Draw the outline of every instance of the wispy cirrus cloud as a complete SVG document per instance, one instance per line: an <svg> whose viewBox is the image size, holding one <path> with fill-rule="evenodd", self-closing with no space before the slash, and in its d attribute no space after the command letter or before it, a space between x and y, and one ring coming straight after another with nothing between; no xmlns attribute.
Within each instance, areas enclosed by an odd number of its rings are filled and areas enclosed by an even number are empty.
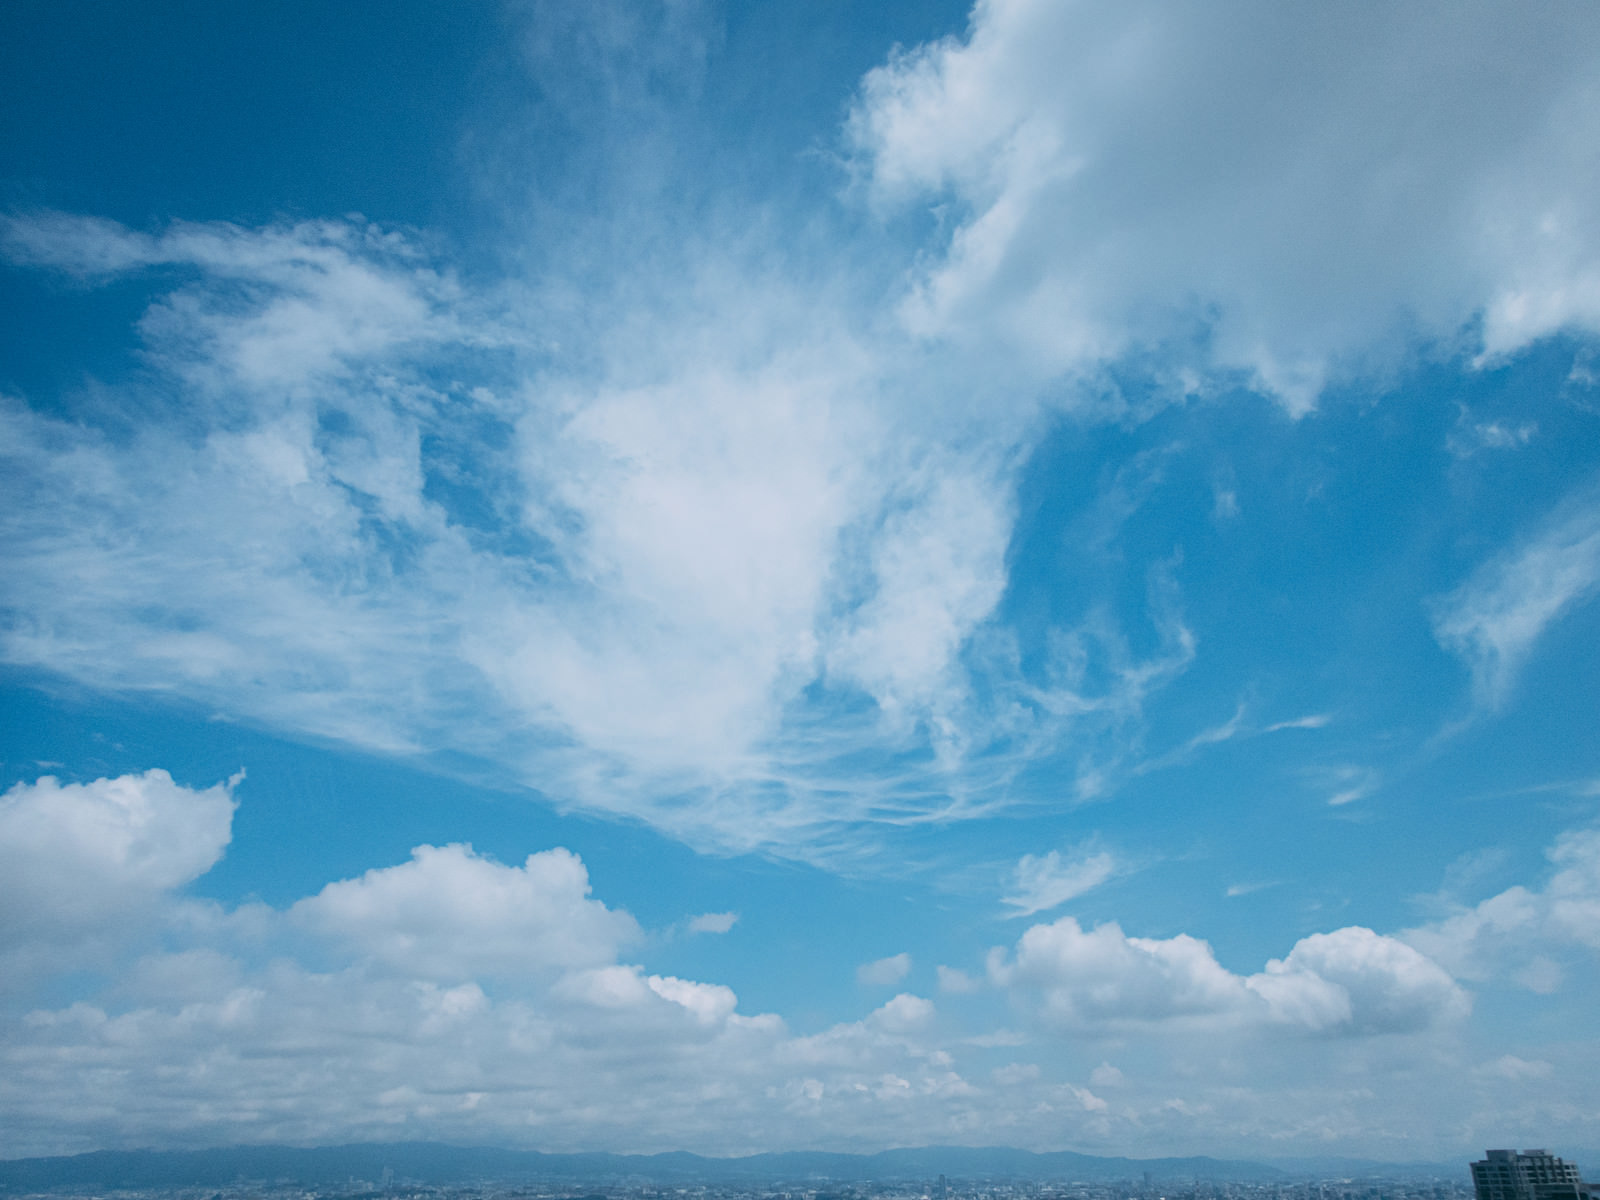
<svg viewBox="0 0 1600 1200"><path fill-rule="evenodd" d="M1101 677L1032 678L978 640L1005 589L1019 423L1008 419L929 430L886 386L884 352L775 285L713 276L669 314L630 313L616 331L570 331L606 368L550 363L551 327L568 320L554 298L508 285L467 287L410 238L362 223L317 222L261 228L179 224L147 235L96 219L38 214L8 219L6 243L20 262L93 280L180 265L179 275L157 275L139 331L147 373L104 390L82 421L5 405L8 494L5 657L116 689L171 691L286 730L404 755L446 750L538 788L557 803L640 817L694 845L848 861L877 824L959 819L1003 807L1006 781L1070 728L1112 745L1143 702L1192 657L1167 574L1152 580L1152 614L1170 645L1148 661L1129 656L1105 621L1072 633L1074 656L1115 655ZM735 307L744 320L727 329L713 315Z"/></svg>
<svg viewBox="0 0 1600 1200"><path fill-rule="evenodd" d="M1002 897L1002 902L1013 910L1008 915L1017 919L1053 909L1105 883L1127 867L1109 851L1084 846L1068 855L1054 849L1041 856L1024 855L1013 868L1010 892Z"/></svg>
<svg viewBox="0 0 1600 1200"><path fill-rule="evenodd" d="M1590 485L1569 498L1539 527L1481 567L1456 590L1433 604L1433 631L1442 645L1460 654L1472 670L1475 700L1483 707L1496 708L1506 701L1519 671L1545 630L1600 589L1600 489Z"/></svg>
<svg viewBox="0 0 1600 1200"><path fill-rule="evenodd" d="M1135 768L1144 706L1196 660L1175 548L1141 549L1145 603L1069 613L1026 635L1005 619L1020 470L1055 412L1138 422L1177 398L1219 394L1245 380L1304 413L1328 380L1389 370L1420 340L1467 337L1486 363L1559 330L1600 329L1600 246L1587 198L1600 189L1582 129L1592 114L1590 16L1566 9L1529 23L1487 11L1460 22L1389 12L1363 26L1241 2L1200 16L1171 8L1140 18L1013 0L977 7L967 32L894 55L861 80L843 131L855 205L943 212L926 235L873 229L806 238L757 204L672 205L669 124L694 92L712 42L691 11L649 19L570 16L533 21L523 48L539 63L563 62L562 119L628 108L573 169L604 203L577 216L541 195L540 225L511 230L504 277L469 277L429 237L356 220L132 229L95 217L36 212L9 217L1 241L10 260L87 284L142 279L150 294L136 331L141 367L77 410L6 404L5 658L112 689L165 690L289 732L402 754L435 753L538 789L557 804L637 818L700 847L866 863L882 827L956 821L1042 801L1028 771L1046 761L1071 774L1074 801L1109 795ZM1484 662L1516 659L1515 621L1444 622L1441 635ZM1100 403L1095 378L1127 366L1154 383L1149 401ZM1161 472L1157 461L1106 487L1106 530ZM1125 48L1122 71L1097 70L1105 46Z"/></svg>
<svg viewBox="0 0 1600 1200"><path fill-rule="evenodd" d="M739 912L728 911L724 912L709 912L696 915L689 920L687 926L688 932L700 934L724 934L730 932L737 923L740 916Z"/></svg>

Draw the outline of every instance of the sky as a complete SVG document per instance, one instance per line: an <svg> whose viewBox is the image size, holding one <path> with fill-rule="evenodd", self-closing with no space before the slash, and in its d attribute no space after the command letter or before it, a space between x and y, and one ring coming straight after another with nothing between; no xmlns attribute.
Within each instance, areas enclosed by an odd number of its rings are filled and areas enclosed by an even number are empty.
<svg viewBox="0 0 1600 1200"><path fill-rule="evenodd" d="M0 27L0 1157L119 1148L423 1139L551 1150L749 1152L957 1144L1118 1154L1445 1160L1528 1143L1582 1157L1600 1146L1600 208L1600 9L1592 5L980 2L774 5L708 0L355 5L13 0Z"/></svg>

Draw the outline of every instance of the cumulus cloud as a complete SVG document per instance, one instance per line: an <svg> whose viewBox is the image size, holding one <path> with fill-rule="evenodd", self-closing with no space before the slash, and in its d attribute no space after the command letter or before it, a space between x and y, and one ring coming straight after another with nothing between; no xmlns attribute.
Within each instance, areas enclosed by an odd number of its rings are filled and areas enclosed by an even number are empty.
<svg viewBox="0 0 1600 1200"><path fill-rule="evenodd" d="M318 935L343 941L358 955L417 976L444 980L568 969L612 962L619 949L641 936L637 924L628 913L612 911L591 897L586 868L576 855L560 848L531 855L521 867L507 867L475 853L469 845L417 846L407 864L370 870L359 878L332 883L289 909L290 920Z"/></svg>
<svg viewBox="0 0 1600 1200"><path fill-rule="evenodd" d="M858 982L870 986L890 986L899 982L907 976L912 966L912 959L909 953L903 952L860 965L856 973Z"/></svg>
<svg viewBox="0 0 1600 1200"><path fill-rule="evenodd" d="M1470 906L1456 904L1454 912L1440 920L1403 932L1404 940L1460 977L1475 980L1509 978L1532 991L1548 994L1560 986L1564 975L1557 957L1576 949L1600 953L1600 829L1566 831L1546 852L1552 869L1542 887L1513 886Z"/></svg>
<svg viewBox="0 0 1600 1200"><path fill-rule="evenodd" d="M51 775L14 786L0 798L0 956L11 956L12 970L20 970L24 957L65 955L85 942L106 942L149 920L173 892L205 873L219 860L229 842L235 803L232 792L243 775L209 788L193 789L177 784L165 770L155 769L142 774L64 784Z"/></svg>
<svg viewBox="0 0 1600 1200"><path fill-rule="evenodd" d="M731 987L654 970L628 959L644 945L634 919L593 896L582 861L564 849L543 851L512 867L458 845L417 847L408 861L335 882L284 910L187 905L147 921L165 933L97 996L45 1003L0 1020L0 1117L18 1154L169 1142L381 1140L387 1137L484 1138L561 1150L608 1145L732 1152L768 1144L887 1144L968 1135L1044 1146L1070 1128L1094 1145L1155 1145L1185 1127L1194 1137L1247 1120L1288 1139L1303 1137L1304 1105L1360 1129L1373 1119L1370 1094L1306 1087L1306 1078L1381 1079L1408 1105L1407 1078L1436 1089L1438 1073L1418 1072L1413 1039L1465 1013L1466 997L1419 949L1356 926L1307 937L1252 976L1229 972L1198 937L1131 938L1111 923L1086 930L1071 918L1035 925L987 963L988 980L1039 1024L1035 1034L957 1031L929 999L902 991L859 1018L797 1036L776 1013L744 1013ZM157 772L80 786L41 781L7 793L1 846L86 863L147 917L219 854L234 807L229 786L187 790ZM1539 897L1548 923L1568 938L1586 936L1595 848L1575 834L1551 849L1556 872ZM34 924L6 927L14 950L89 919L67 888L27 882L28 907L11 903L30 876L8 870L5 912ZM1055 1034L1123 1039L1140 1034L1088 1076L1095 1089L1117 1088L1117 1105L1053 1070L1047 1044ZM1476 1088L1547 1087L1567 1067L1525 1054L1447 1068ZM909 954L866 965L890 985L909 973ZM1183 1070L1137 1060L1147 1044L1184 1056ZM946 993L970 990L978 980L949 967L939 977ZM1284 1106L1272 1072L1291 1078L1305 1104ZM1370 1062L1364 1039L1380 1037L1385 1048Z"/></svg>
<svg viewBox="0 0 1600 1200"><path fill-rule="evenodd" d="M1165 939L1130 938L1113 922L1085 931L1074 918L1064 917L1049 925L1035 925L1023 934L1013 953L995 949L988 962L989 978L1035 1010L1045 1024L1069 1030L1178 1026L1286 1028L1309 1033L1350 1034L1413 1032L1466 1015L1468 998L1443 969L1407 944L1357 926L1301 939L1283 960L1270 960L1262 972L1241 977L1219 965L1208 943L1184 934Z"/></svg>
<svg viewBox="0 0 1600 1200"><path fill-rule="evenodd" d="M1383 369L1411 334L1448 339L1481 315L1481 349L1502 355L1561 329L1600 329L1600 232L1587 199L1600 183L1586 137L1596 122L1597 16L1583 7L1550 9L1534 22L1509 9L1458 10L1436 5L1332 11L1282 7L1251 0L1219 6L1145 5L1109 10L1037 0L989 0L974 7L967 32L903 52L865 77L849 126L866 188L881 206L953 205L953 232L908 295L901 313L911 331L967 344L999 343L1031 355L1043 371L1083 369L1131 351L1181 347L1190 362L1203 339L1211 368L1242 373L1297 412L1313 406L1326 379L1342 372Z"/></svg>
<svg viewBox="0 0 1600 1200"><path fill-rule="evenodd" d="M1024 855L1014 867L1011 894L1003 897L1001 902L1016 909L1011 916L1026 917L1052 909L1097 887L1111 878L1118 869L1118 861L1107 851L1081 852L1064 861L1059 851L1053 850L1042 856Z"/></svg>
<svg viewBox="0 0 1600 1200"><path fill-rule="evenodd" d="M1272 1019L1317 1032L1389 1033L1418 1031L1438 1022L1465 1017L1469 1007L1468 997L1439 965L1401 941L1361 927L1349 927L1326 934L1318 934L1299 940L1285 959L1269 961L1264 972L1246 980L1247 987L1266 1000Z"/></svg>
<svg viewBox="0 0 1600 1200"><path fill-rule="evenodd" d="M15 1154L169 1142L383 1140L400 1127L442 1137L482 1138L486 1130L511 1143L580 1149L610 1143L727 1150L791 1137L798 1116L812 1129L903 1141L921 1122L969 1119L975 1093L928 1039L935 1015L931 1002L903 992L859 1020L797 1039L776 1014L743 1014L728 986L649 971L622 958L640 935L634 918L593 898L582 861L562 848L533 854L520 866L501 865L463 845L417 847L409 861L332 883L281 912L253 905L246 923L217 905L159 908L222 853L234 809L230 784L189 790L154 772L80 785L45 779L8 791L0 808L0 909L7 968L19 953L73 936L163 932L170 946L140 954L97 999L10 1013L0 1024L0 1119ZM907 1098L902 1109L879 1110L884 1095ZM744 1116L728 1120L730 1097Z"/></svg>
<svg viewBox="0 0 1600 1200"><path fill-rule="evenodd" d="M1526 538L1478 569L1462 586L1434 605L1434 633L1443 645L1461 655L1472 669L1476 699L1482 705L1495 708L1507 698L1522 665L1545 630L1600 589L1600 491L1591 486L1572 497Z"/></svg>
<svg viewBox="0 0 1600 1200"><path fill-rule="evenodd" d="M1247 999L1243 981L1218 965L1207 943L1184 934L1168 939L1128 938L1114 922L1085 931L1070 915L1050 924L1033 925L1021 937L1012 956L997 950L990 955L987 972L996 984L1038 999L1042 1018L1055 1025L1138 1023L1223 1014L1238 1009Z"/></svg>
<svg viewBox="0 0 1600 1200"><path fill-rule="evenodd" d="M871 1014L867 1020L870 1025L892 1033L909 1033L925 1027L935 1016L935 1007L930 1000L907 993L900 993Z"/></svg>

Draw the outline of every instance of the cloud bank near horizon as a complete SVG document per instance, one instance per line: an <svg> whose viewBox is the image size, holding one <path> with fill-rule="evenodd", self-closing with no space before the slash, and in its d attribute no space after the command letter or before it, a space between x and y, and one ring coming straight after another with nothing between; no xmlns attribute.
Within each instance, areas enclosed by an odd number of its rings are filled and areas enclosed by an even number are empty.
<svg viewBox="0 0 1600 1200"><path fill-rule="evenodd" d="M630 915L593 896L583 861L558 847L508 867L461 845L416 847L410 860L334 882L284 908L195 901L182 892L226 847L234 802L227 787L187 789L160 770L64 788L48 776L0 796L0 843L26 853L31 870L0 872L0 911L31 913L32 926L5 928L7 956L43 948L79 952L55 964L116 978L104 999L33 1008L0 1039L0 1112L12 1133L7 1152L28 1155L106 1146L463 1138L572 1150L604 1145L738 1154L762 1146L864 1146L980 1137L1042 1148L1057 1144L1064 1122L1080 1146L1195 1144L1246 1118L1271 1137L1303 1137L1300 1112L1274 1115L1272 1093L1241 1078L1300 1073L1334 1121L1352 1119L1354 1093L1308 1081L1336 1061L1458 1059L1469 993L1417 944L1455 961L1470 943L1479 974L1514 948L1481 938L1508 896L1397 938L1355 926L1307 936L1249 977L1229 972L1199 937L1131 938L1113 923L1085 930L1072 916L1028 927L1011 946L993 947L976 988L1002 998L1021 1031L963 1029L932 1000L904 990L852 1020L802 1034L778 1013L745 1014L728 986L651 973L631 959L647 935ZM1531 904L1549 896L1548 948L1600 943L1600 842L1591 829L1561 839L1545 891L1517 889ZM988 1068L984 1040L1017 1052L1067 1034L1102 1065L1072 1081L1012 1062ZM87 948L61 939L94 906L123 905L139 895L144 919ZM860 967L863 985L898 989L913 967L906 953ZM207 845L154 844L129 834L175 827L213 829ZM1426 1136L1437 1138L1466 1111L1440 1100ZM1484 1087L1505 1090L1505 1072L1489 1072Z"/></svg>

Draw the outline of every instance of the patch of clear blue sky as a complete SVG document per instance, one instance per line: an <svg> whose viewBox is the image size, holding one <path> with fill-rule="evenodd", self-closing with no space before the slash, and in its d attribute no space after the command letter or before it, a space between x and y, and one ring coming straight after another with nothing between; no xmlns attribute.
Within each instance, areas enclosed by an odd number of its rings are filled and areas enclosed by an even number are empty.
<svg viewBox="0 0 1600 1200"><path fill-rule="evenodd" d="M416 227L449 244L455 266L493 277L506 267L507 227L525 232L537 213L539 233L529 257L615 219L617 207L647 198L680 214L752 198L797 209L835 192L845 180L834 164L838 123L860 77L894 44L915 44L964 27L966 6L950 3L681 6L680 36L704 40L702 71L685 71L681 61L640 61L639 50L615 64L562 6L474 2L444 6L410 0L375 8L297 2L260 6L159 0L154 3L48 3L20 0L0 13L0 201L8 208L92 213L147 230L174 220L258 223L359 213L383 224ZM120 336L142 310L146 292L137 280L67 295L32 274L7 268L0 275L0 300L10 316L0 338L0 386L37 395L126 365L128 346Z"/></svg>
<svg viewBox="0 0 1600 1200"><path fill-rule="evenodd" d="M641 828L560 815L519 795L226 723L160 698L101 698L17 674L4 680L4 783L34 777L47 760L72 779L161 766L197 786L249 768L228 858L196 886L201 895L285 904L333 879L400 861L417 842L467 841L509 863L556 843L582 854L601 897L659 930L697 911L737 909L743 917L729 936L657 938L638 955L654 969L730 983L748 1010L778 1009L802 1030L864 1011L854 964L907 949L918 959L908 986L929 993L935 961L976 969L982 951L1019 931L999 915L1003 868L1017 857L1101 838L1135 870L1070 906L1086 922L1116 918L1133 934L1208 936L1227 966L1250 971L1306 933L1354 922L1389 931L1421 918L1410 897L1436 887L1453 858L1514 833L1507 881L1536 876L1540 848L1575 819L1570 797L1522 789L1596 774L1594 646L1600 623L1592 607L1550 628L1507 706L1442 743L1432 739L1468 705L1467 670L1438 645L1419 597L1442 594L1541 517L1594 470L1593 416L1561 401L1574 347L1558 342L1491 371L1437 361L1386 385L1380 408L1366 388L1328 396L1319 415L1293 422L1269 403L1236 396L1171 408L1142 425L1058 422L1023 470L1002 619L1035 654L1045 633L1104 606L1140 653L1154 649L1145 599L1151 565L1168 562L1201 659L1149 705L1142 749L1152 761L1245 708L1241 734L1163 769L1128 774L1108 801L1071 802L1073 748L1031 769L1035 815L908 835L898 844L907 859L964 861L963 872L861 881L758 859L706 859ZM750 199L845 226L860 218L828 203L843 178L827 159L852 88L895 42L914 44L962 27L965 5L732 5L709 29L703 71L649 84L597 75L547 47L541 60L499 5L405 3L373 8L313 5L15 3L0 18L0 198L6 206L95 213L149 229L173 219L257 222L353 212L430 231L465 270L493 276L507 227L543 213L542 238L591 234L625 204L658 200L680 214ZM0 276L0 386L37 404L137 366L132 328L150 293L138 280L84 293L8 267ZM1537 421L1538 437L1515 451L1450 452L1465 411L1472 421ZM1108 532L1095 529L1120 473L1129 508ZM672 127L655 163L630 158L657 120ZM1262 733L1267 724L1326 713L1326 728ZM1326 801L1367 772L1369 797L1333 808ZM620 86L614 128L591 118ZM1231 884L1265 885L1230 899Z"/></svg>

